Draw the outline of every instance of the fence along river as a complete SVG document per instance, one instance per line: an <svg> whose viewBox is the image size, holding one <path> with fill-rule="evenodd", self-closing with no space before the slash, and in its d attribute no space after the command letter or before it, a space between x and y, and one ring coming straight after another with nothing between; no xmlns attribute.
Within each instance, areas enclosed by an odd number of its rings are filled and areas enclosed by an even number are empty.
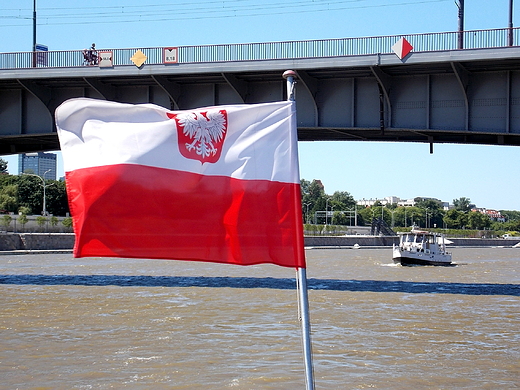
<svg viewBox="0 0 520 390"><path fill-rule="evenodd" d="M69 253L0 256L0 329L0 389L33 388L71 389L304 389L304 377L300 326L297 320L297 299L294 287L295 270L269 265L246 267L194 262L127 259L73 259ZM519 279L520 248L453 248L455 267L402 267L391 264L391 248L376 249L307 249L310 307L316 389L354 389L371 388L403 390L423 388L492 389L517 388L520 384L520 290Z"/></svg>

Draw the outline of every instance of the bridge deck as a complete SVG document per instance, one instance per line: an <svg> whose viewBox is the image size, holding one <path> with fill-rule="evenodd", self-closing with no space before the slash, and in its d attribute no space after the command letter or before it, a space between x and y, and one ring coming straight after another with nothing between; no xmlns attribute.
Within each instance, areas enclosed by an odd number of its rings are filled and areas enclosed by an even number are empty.
<svg viewBox="0 0 520 390"><path fill-rule="evenodd" d="M107 68L96 66L26 66L32 57L32 53L0 53L0 154L6 154L59 149L53 122L54 109L65 100L74 97L89 97L134 103L154 103L173 109L188 109L211 105L266 102L285 99L285 83L280 74L287 69L298 71L297 100L299 139L303 141L381 141L520 145L520 47L496 44L483 48L414 51L402 60L388 50L398 37L380 37L371 50L382 49L378 52L353 55L339 55L329 47L339 50L338 40L310 41L305 52L299 45L299 54L287 59L288 52L279 52L285 43L271 44L270 49L281 55L275 58L265 50L248 50L255 55L262 54L263 59L203 61L182 61L181 50L177 64L165 64L155 53L153 59L139 67L125 63ZM216 57L224 55L226 44L209 47ZM420 35L410 37L420 48L425 38ZM10 62L16 59L19 54L20 67L6 65L7 54ZM120 49L128 61L135 49ZM311 54L321 53L336 54L325 56L302 56L311 51L308 47L314 48ZM228 52L241 53L227 45ZM503 35L506 30L497 30Z"/></svg>

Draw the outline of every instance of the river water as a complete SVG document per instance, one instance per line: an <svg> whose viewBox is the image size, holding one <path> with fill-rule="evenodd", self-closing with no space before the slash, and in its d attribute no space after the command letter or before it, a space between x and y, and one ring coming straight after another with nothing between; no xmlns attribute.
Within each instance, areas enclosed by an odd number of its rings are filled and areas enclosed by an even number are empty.
<svg viewBox="0 0 520 390"><path fill-rule="evenodd" d="M271 265L245 267L197 262L126 259L73 259L70 254L0 255L0 389L305 389L300 326L298 320L294 270ZM306 251L315 384L317 389L512 389L520 387L520 248L453 248L454 267L402 267L391 264L391 248L379 249L310 249Z"/></svg>

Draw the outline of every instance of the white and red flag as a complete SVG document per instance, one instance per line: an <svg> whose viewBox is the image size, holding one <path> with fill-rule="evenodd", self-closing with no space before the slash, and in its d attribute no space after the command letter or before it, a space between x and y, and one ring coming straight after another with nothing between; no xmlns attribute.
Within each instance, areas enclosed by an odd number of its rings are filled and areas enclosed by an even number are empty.
<svg viewBox="0 0 520 390"><path fill-rule="evenodd" d="M67 189L76 237L74 257L101 256L209 261L245 265L268 263L300 268L305 267L295 111L295 103L291 101L249 105L217 106L184 111L171 111L151 104L135 105L81 98L66 101L56 111L56 121L65 169Z"/></svg>

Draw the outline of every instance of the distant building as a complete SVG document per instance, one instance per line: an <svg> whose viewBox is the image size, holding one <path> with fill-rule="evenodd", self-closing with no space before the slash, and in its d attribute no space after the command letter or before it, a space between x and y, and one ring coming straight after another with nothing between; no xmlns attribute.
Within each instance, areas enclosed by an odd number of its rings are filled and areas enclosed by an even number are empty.
<svg viewBox="0 0 520 390"><path fill-rule="evenodd" d="M401 200L397 197L393 196L389 196L382 199L371 199L373 198L359 200L357 201L357 205L365 207L369 207L374 205L377 201L378 202L384 206L398 203Z"/></svg>
<svg viewBox="0 0 520 390"><path fill-rule="evenodd" d="M57 158L56 154L52 153L36 152L38 153L27 153L19 155L18 172L19 174L24 173L30 173L35 174L45 179L49 179L56 180L57 168Z"/></svg>
<svg viewBox="0 0 520 390"><path fill-rule="evenodd" d="M408 207L412 207L416 205L416 200L434 200L440 203L441 207L445 210L448 210L453 207L449 205L449 202L444 202L440 200L435 198L423 197L418 197L410 199L402 199L398 197L394 196L390 196L380 199L366 199L358 200L357 203L358 206L367 207L371 207L377 202L384 206L397 204L395 205L399 206Z"/></svg>
<svg viewBox="0 0 520 390"><path fill-rule="evenodd" d="M481 213L489 216L491 220L499 222L506 222L506 220L505 216L501 215L500 211L496 210L489 209L483 208L473 208L472 211Z"/></svg>

